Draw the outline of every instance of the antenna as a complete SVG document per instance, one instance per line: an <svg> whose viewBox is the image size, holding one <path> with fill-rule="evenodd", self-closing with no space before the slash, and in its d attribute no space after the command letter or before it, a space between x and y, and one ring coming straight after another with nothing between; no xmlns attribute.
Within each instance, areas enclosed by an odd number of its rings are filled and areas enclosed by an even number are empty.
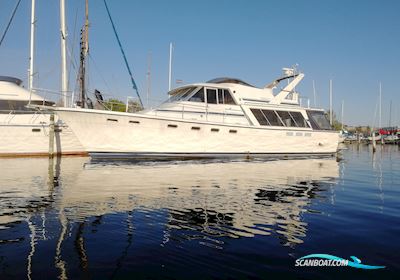
<svg viewBox="0 0 400 280"><path fill-rule="evenodd" d="M313 91L314 103L314 107L317 107L316 102L316 94L315 81L314 80L312 81Z"/></svg>
<svg viewBox="0 0 400 280"><path fill-rule="evenodd" d="M147 64L148 62L147 77L147 106L149 109L149 98L151 94L151 69L152 55L151 50L148 54L148 59Z"/></svg>
<svg viewBox="0 0 400 280"><path fill-rule="evenodd" d="M333 119L332 104L332 79L330 79L330 85L329 83L330 87L329 95L330 101L330 124L332 127L333 123Z"/></svg>
<svg viewBox="0 0 400 280"><path fill-rule="evenodd" d="M169 51L169 82L168 91L172 90L171 89L172 73L172 59L173 45L171 41Z"/></svg>

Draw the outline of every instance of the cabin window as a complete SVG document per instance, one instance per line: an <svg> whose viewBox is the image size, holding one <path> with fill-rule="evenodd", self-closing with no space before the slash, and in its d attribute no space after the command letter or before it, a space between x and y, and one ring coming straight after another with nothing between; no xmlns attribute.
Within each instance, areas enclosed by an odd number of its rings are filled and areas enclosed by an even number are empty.
<svg viewBox="0 0 400 280"><path fill-rule="evenodd" d="M221 104L229 104L234 105L236 104L231 95L229 91L230 90L224 89L218 89L218 103Z"/></svg>
<svg viewBox="0 0 400 280"><path fill-rule="evenodd" d="M289 112L285 111L276 111L276 112L279 116L281 120L284 124L285 126L290 127L296 126L296 125Z"/></svg>
<svg viewBox="0 0 400 280"><path fill-rule="evenodd" d="M297 127L309 127L309 126L306 120L300 112L284 111L262 110L252 108L254 109L250 109L253 114L261 126L276 126Z"/></svg>
<svg viewBox="0 0 400 280"><path fill-rule="evenodd" d="M196 102L205 102L204 93L204 88L199 88L201 89L189 99L189 101Z"/></svg>
<svg viewBox="0 0 400 280"><path fill-rule="evenodd" d="M272 127L273 126L284 126L284 125L280 120L276 112L272 110L262 110L262 112Z"/></svg>
<svg viewBox="0 0 400 280"><path fill-rule="evenodd" d="M290 112L290 114L298 127L309 127L309 126L306 120L303 116L301 112Z"/></svg>
<svg viewBox="0 0 400 280"><path fill-rule="evenodd" d="M332 130L331 126L324 112L322 111L307 111L307 112L312 128L316 130Z"/></svg>
<svg viewBox="0 0 400 280"><path fill-rule="evenodd" d="M257 109L250 109L253 114L261 126L262 125L266 125L264 126L270 125L268 121L265 117L261 110Z"/></svg>
<svg viewBox="0 0 400 280"><path fill-rule="evenodd" d="M208 89L206 90L207 94L207 103L210 104L217 104L217 90L215 89Z"/></svg>
<svg viewBox="0 0 400 280"><path fill-rule="evenodd" d="M224 104L229 104L234 105L236 104L229 91L225 89L224 92Z"/></svg>

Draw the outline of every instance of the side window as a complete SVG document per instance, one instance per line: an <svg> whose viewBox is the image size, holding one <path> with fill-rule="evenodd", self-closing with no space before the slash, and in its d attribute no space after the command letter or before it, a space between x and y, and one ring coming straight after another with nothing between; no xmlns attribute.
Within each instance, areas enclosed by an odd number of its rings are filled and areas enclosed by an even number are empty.
<svg viewBox="0 0 400 280"><path fill-rule="evenodd" d="M189 101L196 102L205 102L204 93L204 88L201 88L200 90L189 99Z"/></svg>
<svg viewBox="0 0 400 280"><path fill-rule="evenodd" d="M250 109L253 114L259 123L260 125L264 125L265 126L270 125L268 121L265 117L260 109Z"/></svg>
<svg viewBox="0 0 400 280"><path fill-rule="evenodd" d="M303 116L300 112L290 112L290 113L293 118L295 122L298 127L309 127L308 123L307 122Z"/></svg>
<svg viewBox="0 0 400 280"><path fill-rule="evenodd" d="M4 100L0 101L0 110L13 110L22 111L26 111L29 110L25 107L28 103L28 101L21 101L7 100ZM43 103L39 103L40 105ZM34 103L33 100L32 103Z"/></svg>
<svg viewBox="0 0 400 280"><path fill-rule="evenodd" d="M296 125L293 120L289 112L285 111L276 111L280 117L285 126L289 127L296 126Z"/></svg>
<svg viewBox="0 0 400 280"><path fill-rule="evenodd" d="M218 104L227 104L236 105L236 104L229 91L230 90L224 89L218 89Z"/></svg>
<svg viewBox="0 0 400 280"><path fill-rule="evenodd" d="M224 104L230 104L234 105L236 104L229 91L225 89L223 90L224 92Z"/></svg>
<svg viewBox="0 0 400 280"><path fill-rule="evenodd" d="M210 104L217 104L217 90L215 89L206 89L207 95L207 103Z"/></svg>
<svg viewBox="0 0 400 280"><path fill-rule="evenodd" d="M256 109L252 108L251 111L259 123L260 125L271 126L275 126L298 127L309 127L309 126L306 120L300 112L279 111L267 110Z"/></svg>
<svg viewBox="0 0 400 280"><path fill-rule="evenodd" d="M269 110L262 110L262 111L264 115L267 119L269 122L271 126L284 126L284 124L279 120L278 116L275 111Z"/></svg>

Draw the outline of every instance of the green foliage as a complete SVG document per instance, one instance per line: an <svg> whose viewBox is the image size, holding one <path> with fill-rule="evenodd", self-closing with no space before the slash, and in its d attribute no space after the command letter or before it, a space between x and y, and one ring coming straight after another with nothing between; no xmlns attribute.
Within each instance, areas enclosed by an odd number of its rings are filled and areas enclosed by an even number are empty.
<svg viewBox="0 0 400 280"><path fill-rule="evenodd" d="M103 102L104 107L109 110L114 111L122 112L126 112L126 103L125 103L122 101L115 98L110 98ZM138 102L133 100L129 100L128 103L128 112L135 112L139 111L143 109Z"/></svg>
<svg viewBox="0 0 400 280"><path fill-rule="evenodd" d="M129 100L128 103L128 112L135 112L139 111L143 109L139 103L139 102L133 100Z"/></svg>
<svg viewBox="0 0 400 280"><path fill-rule="evenodd" d="M126 110L126 106L124 102L114 98L110 98L103 103L106 108L112 111L125 112Z"/></svg>

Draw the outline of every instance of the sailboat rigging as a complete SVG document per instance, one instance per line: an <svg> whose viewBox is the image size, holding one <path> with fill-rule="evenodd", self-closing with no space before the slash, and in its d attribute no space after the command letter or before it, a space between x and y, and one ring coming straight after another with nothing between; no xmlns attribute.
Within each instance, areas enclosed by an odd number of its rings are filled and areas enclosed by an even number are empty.
<svg viewBox="0 0 400 280"><path fill-rule="evenodd" d="M117 32L108 7L106 0L103 0L105 5L106 10L112 26L113 30L119 46L127 69L130 76L130 81L131 79L132 86L135 91L139 102L142 109L143 107L143 103L140 96L137 86L134 80L132 72L129 65L124 51Z"/></svg>

